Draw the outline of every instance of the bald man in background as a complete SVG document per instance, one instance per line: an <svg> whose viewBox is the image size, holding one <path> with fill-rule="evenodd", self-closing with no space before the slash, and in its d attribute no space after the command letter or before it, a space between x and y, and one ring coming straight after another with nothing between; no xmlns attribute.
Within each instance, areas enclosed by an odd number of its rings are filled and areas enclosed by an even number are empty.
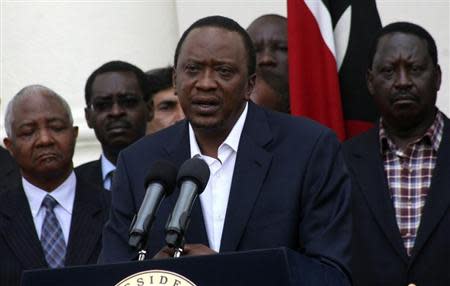
<svg viewBox="0 0 450 286"><path fill-rule="evenodd" d="M289 82L288 59L287 28L287 19L283 16L271 14L261 16L253 21L246 30L249 34L255 48L257 60L256 73L256 82L254 90L251 96L252 101L261 106L277 111L288 113L290 112L289 97Z"/></svg>

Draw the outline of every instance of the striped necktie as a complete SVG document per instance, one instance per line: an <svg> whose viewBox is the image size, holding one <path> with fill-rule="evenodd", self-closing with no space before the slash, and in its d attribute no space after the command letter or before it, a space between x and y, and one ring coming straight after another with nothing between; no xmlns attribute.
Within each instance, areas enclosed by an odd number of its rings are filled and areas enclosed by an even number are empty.
<svg viewBox="0 0 450 286"><path fill-rule="evenodd" d="M51 196L47 194L42 203L42 205L45 209L45 216L41 231L41 236L40 238L46 260L50 268L58 268L64 266L64 262L66 251L66 246L65 241L63 235L62 229L56 217L54 211L54 207L59 203Z"/></svg>

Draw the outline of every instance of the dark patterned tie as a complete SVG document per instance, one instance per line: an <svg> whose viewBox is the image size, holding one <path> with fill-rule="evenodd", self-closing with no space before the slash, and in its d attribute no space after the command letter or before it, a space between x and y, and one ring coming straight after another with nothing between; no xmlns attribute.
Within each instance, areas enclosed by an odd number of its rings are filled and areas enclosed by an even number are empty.
<svg viewBox="0 0 450 286"><path fill-rule="evenodd" d="M111 170L108 174L107 176L108 176L110 180L110 185L109 190L111 190L113 183L115 172L115 170Z"/></svg>
<svg viewBox="0 0 450 286"><path fill-rule="evenodd" d="M64 262L66 251L66 245L64 239L62 230L53 210L58 203L52 196L46 195L41 205L45 208L45 216L44 221L42 227L40 240L43 248L46 260L50 268L56 268L64 266Z"/></svg>
<svg viewBox="0 0 450 286"><path fill-rule="evenodd" d="M115 172L115 170L111 170L108 174L110 178L111 182L112 185L112 183L114 178Z"/></svg>

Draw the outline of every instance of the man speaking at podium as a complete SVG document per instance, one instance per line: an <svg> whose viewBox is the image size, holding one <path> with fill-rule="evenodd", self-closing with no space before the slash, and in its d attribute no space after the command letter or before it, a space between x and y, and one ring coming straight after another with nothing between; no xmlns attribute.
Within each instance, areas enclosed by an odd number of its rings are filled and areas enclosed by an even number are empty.
<svg viewBox="0 0 450 286"><path fill-rule="evenodd" d="M162 159L170 161L179 167L184 161L195 156L200 156L208 164L211 174L206 188L193 208L190 226L185 235L186 243L183 255L196 255L279 247L283 246L293 249L310 260L320 263L325 275L334 275L346 284L349 276L348 267L351 226L349 205L350 184L337 139L331 131L309 120L274 112L258 107L249 100L255 81L255 53L251 40L245 30L230 18L214 16L197 20L182 36L177 46L174 61L174 86L187 119L141 140L120 153L114 184L112 188L112 213L104 231L101 262L105 263L134 260L138 253L128 245L128 231L133 217L137 212L145 194L144 183L146 173L154 162ZM172 251L164 247L165 224L178 196L176 191L162 202L150 232L147 250L148 257L169 257Z"/></svg>

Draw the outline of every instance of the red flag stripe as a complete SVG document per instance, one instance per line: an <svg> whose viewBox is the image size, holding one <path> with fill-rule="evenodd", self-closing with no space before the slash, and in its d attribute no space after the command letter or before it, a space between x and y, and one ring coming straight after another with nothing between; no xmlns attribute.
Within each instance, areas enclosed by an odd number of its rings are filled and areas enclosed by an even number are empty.
<svg viewBox="0 0 450 286"><path fill-rule="evenodd" d="M314 15L307 5L304 0L288 0L288 13L289 55L291 112L295 115L303 115L313 119L333 129L341 140L345 140L345 130L339 86L338 76L335 57L327 45L321 33L320 26L324 29L329 26L331 30L331 18L324 13L319 13L320 17L319 20L324 23L319 25Z"/></svg>
<svg viewBox="0 0 450 286"><path fill-rule="evenodd" d="M323 40L326 44L328 48L333 55L336 60L336 53L332 23L331 16L328 10L321 0L304 0L305 4L313 15L319 28Z"/></svg>

